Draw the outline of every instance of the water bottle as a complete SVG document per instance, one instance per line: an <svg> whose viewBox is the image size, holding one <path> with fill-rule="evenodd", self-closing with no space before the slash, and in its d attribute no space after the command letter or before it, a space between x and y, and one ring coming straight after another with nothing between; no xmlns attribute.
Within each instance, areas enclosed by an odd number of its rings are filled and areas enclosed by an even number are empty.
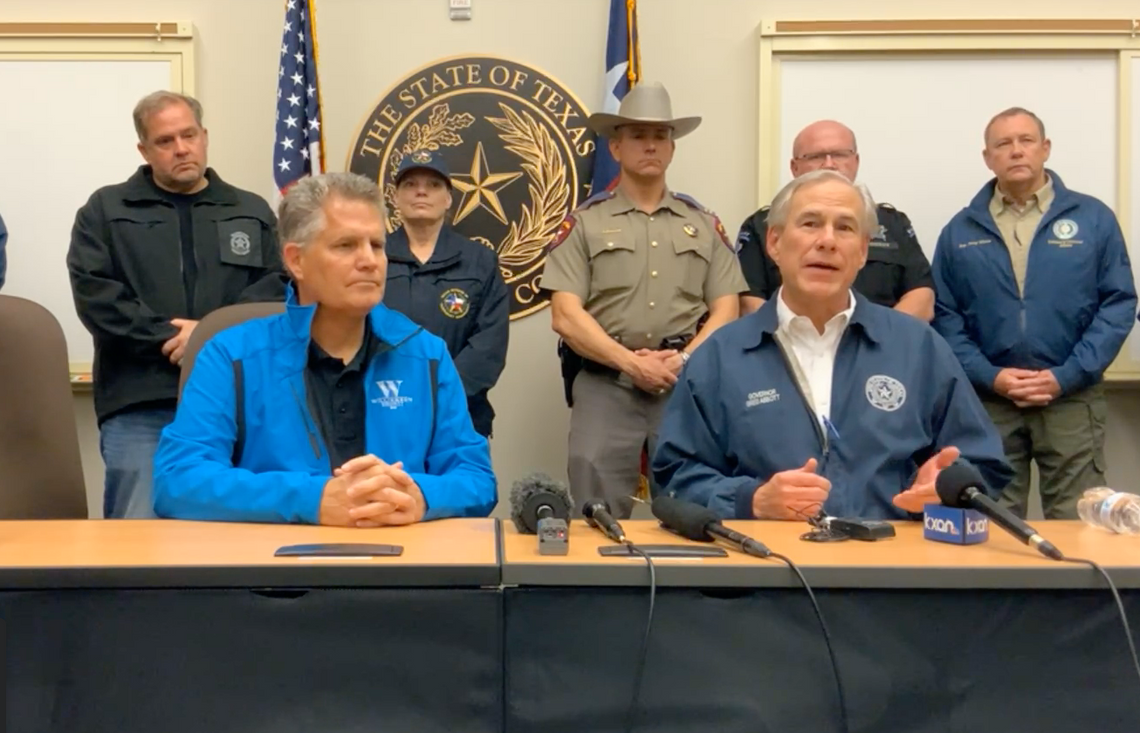
<svg viewBox="0 0 1140 733"><path fill-rule="evenodd" d="M1080 517L1086 524L1120 534L1140 535L1140 496L1117 491L1106 487L1096 487L1086 490L1078 503L1077 511Z"/></svg>

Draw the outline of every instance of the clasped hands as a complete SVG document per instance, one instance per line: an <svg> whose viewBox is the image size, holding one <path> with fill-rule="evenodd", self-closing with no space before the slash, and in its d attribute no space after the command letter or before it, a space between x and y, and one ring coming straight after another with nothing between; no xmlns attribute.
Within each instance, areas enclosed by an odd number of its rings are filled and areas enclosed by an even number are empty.
<svg viewBox="0 0 1140 733"><path fill-rule="evenodd" d="M644 391L655 394L663 394L675 384L684 362L679 351L670 349L653 350L649 349L639 349L632 352L634 359L627 372L636 387Z"/></svg>
<svg viewBox="0 0 1140 733"><path fill-rule="evenodd" d="M319 509L319 524L363 528L411 524L422 520L426 510L426 503L420 488L404 470L402 462L389 464L373 455L365 455L351 460L334 470L333 477L325 485Z"/></svg>
<svg viewBox="0 0 1140 733"><path fill-rule="evenodd" d="M994 381L994 391L1012 401L1017 407L1040 406L1046 405L1061 394L1061 388L1052 370L1029 370L1013 368L1005 368L1000 370Z"/></svg>

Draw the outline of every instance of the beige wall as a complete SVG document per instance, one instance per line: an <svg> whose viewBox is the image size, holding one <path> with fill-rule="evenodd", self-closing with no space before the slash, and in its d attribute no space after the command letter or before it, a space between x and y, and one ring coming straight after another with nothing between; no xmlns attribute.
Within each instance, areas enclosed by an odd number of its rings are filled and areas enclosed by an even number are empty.
<svg viewBox="0 0 1140 733"><path fill-rule="evenodd" d="M867 0L857 3L846 0L642 0L639 7L645 75L668 83L678 112L704 115L704 126L681 144L670 174L671 183L719 212L730 230L756 207L757 27L762 18L1074 17L1074 5L1064 0L995 4L987 0ZM328 160L332 169L341 170L356 126L382 92L409 70L440 57L468 52L496 52L538 66L568 85L592 109L599 104L607 0L475 0L472 22L449 22L445 0L318 0L318 27ZM0 0L0 21L191 20L197 36L197 92L205 106L211 137L211 161L229 181L269 196L276 63L284 0ZM518 477L537 469L563 479L568 412L564 406L547 311L513 324L507 371L493 397L499 413L493 452L503 492ZM1134 488L1128 477L1140 474L1140 452L1133 447L1140 435L1140 392L1114 393L1110 406L1109 443L1110 480L1122 488ZM76 405L94 514L101 504L101 470L89 395L76 397ZM1079 7L1090 16L1124 18L1138 15L1132 0L1100 0ZM898 90L901 101L889 102L884 90L873 104L905 103L905 90Z"/></svg>

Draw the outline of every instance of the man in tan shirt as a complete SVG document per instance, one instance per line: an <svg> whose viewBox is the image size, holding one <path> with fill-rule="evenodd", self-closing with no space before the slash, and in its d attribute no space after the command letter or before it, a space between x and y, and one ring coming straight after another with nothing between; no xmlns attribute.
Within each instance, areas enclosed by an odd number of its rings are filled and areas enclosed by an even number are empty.
<svg viewBox="0 0 1140 733"><path fill-rule="evenodd" d="M552 293L552 326L564 341L564 359L582 361L569 389L572 405L568 468L571 490L578 500L605 499L617 517L629 517L638 481L641 449L648 442L651 454L664 402L690 354L716 329L739 316L738 294L747 290L733 247L717 217L694 200L666 188L665 174L675 149L675 140L695 130L701 118L673 118L668 92L659 84L641 83L625 97L617 115L599 113L590 117L590 126L607 140L622 173L616 189L596 194L568 217L552 243L541 286Z"/></svg>
<svg viewBox="0 0 1140 733"><path fill-rule="evenodd" d="M1083 490L1105 483L1104 437L1106 409L1102 374L1117 355L1135 320L1137 300L1128 253L1115 214L1101 201L1067 188L1059 176L1045 167L1052 147L1041 120L1029 110L1013 107L996 115L985 128L983 159L995 176L943 230L935 252L936 311L934 325L950 344L1003 437L1003 449L1016 474L1003 493L1002 502L1023 517L1027 511L1031 460L1039 466L1041 502L1047 519L1076 519L1076 504Z"/></svg>

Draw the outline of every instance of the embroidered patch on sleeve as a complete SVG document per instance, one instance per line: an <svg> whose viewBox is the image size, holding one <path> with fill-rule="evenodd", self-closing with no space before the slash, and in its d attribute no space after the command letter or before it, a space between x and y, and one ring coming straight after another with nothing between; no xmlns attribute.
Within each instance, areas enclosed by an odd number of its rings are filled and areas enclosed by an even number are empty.
<svg viewBox="0 0 1140 733"><path fill-rule="evenodd" d="M567 216L562 222L547 248L552 251L562 243L568 237L576 223L574 216Z"/></svg>

